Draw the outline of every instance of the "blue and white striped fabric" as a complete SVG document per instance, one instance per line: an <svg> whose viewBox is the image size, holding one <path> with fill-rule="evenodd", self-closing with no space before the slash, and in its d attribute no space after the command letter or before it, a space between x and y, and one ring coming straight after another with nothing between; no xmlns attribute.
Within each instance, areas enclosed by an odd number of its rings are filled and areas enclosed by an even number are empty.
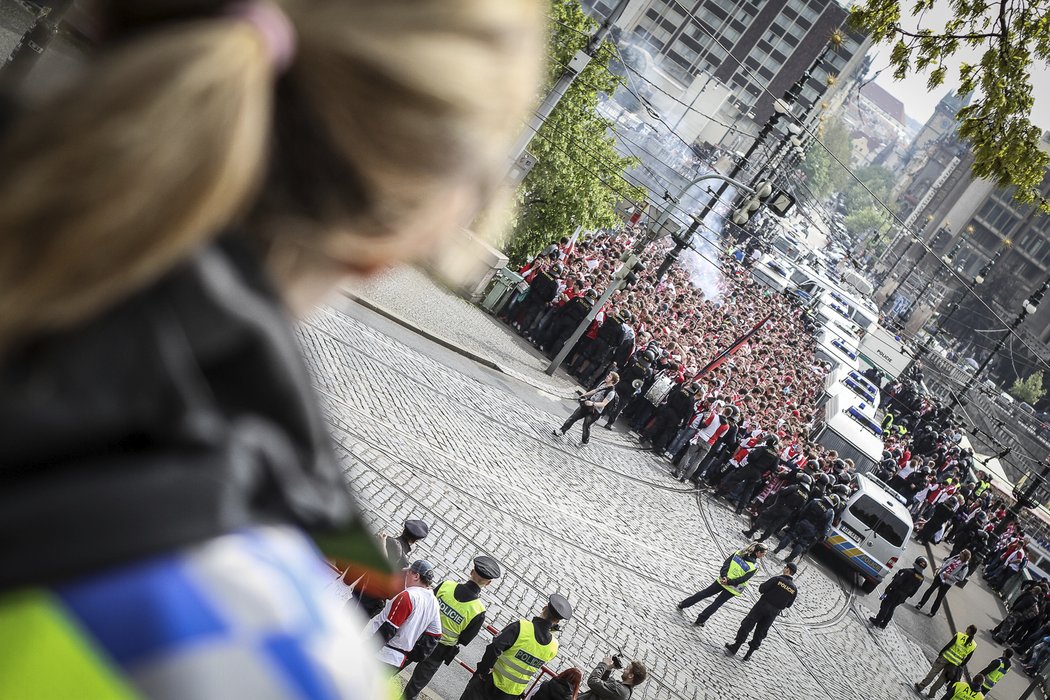
<svg viewBox="0 0 1050 700"><path fill-rule="evenodd" d="M227 535L176 554L149 559L52 590L67 616L130 686L148 698L282 700L383 697L387 691L385 679L374 660L376 651L361 633L364 623L328 589L333 576L307 538L291 528L268 527Z"/></svg>

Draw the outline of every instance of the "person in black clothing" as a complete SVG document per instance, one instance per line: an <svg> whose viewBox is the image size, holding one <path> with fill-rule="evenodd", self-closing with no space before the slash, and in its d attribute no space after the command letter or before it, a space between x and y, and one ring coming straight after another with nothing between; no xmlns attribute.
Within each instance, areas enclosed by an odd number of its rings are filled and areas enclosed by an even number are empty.
<svg viewBox="0 0 1050 700"><path fill-rule="evenodd" d="M652 450L658 454L664 451L669 443L686 420L695 412L697 404L697 397L700 391L699 385L694 382L677 384L672 388L663 404L657 408L655 416L645 427L642 434L642 439L651 442Z"/></svg>
<svg viewBox="0 0 1050 700"><path fill-rule="evenodd" d="M757 541L763 542L795 519L807 502L812 477L805 473L797 475L798 483L782 488L774 497L772 503L764 509L749 528L741 532L751 538L759 528L763 528L763 532Z"/></svg>
<svg viewBox="0 0 1050 700"><path fill-rule="evenodd" d="M497 689L492 679L492 673L497 659L516 642L521 631L520 621L515 621L507 626L490 642L477 666L474 674L461 695L460 700L502 700L514 697ZM552 594L539 616L532 617L533 631L536 641L543 645L550 644L559 622L571 619L573 610L568 600L559 594Z"/></svg>
<svg viewBox="0 0 1050 700"><path fill-rule="evenodd" d="M589 443L591 425L596 422L606 406L615 396L615 386L619 379L618 374L612 371L597 388L581 395L577 409L573 412L560 428L551 432L556 437L565 435L572 425L583 418L581 446Z"/></svg>
<svg viewBox="0 0 1050 700"><path fill-rule="evenodd" d="M715 581L707 587L680 602L677 606L678 610L683 610L711 596L718 596L700 614L693 625L704 627L707 619L712 615L726 602L739 594L758 570L758 560L766 555L767 547L760 543L753 543L744 549L734 553L725 560ZM730 578L728 573L735 559L738 565L742 562L751 568L741 575Z"/></svg>
<svg viewBox="0 0 1050 700"><path fill-rule="evenodd" d="M785 609L792 606L796 599L798 590L793 578L798 568L794 563L786 563L781 575L770 578L759 586L760 598L743 619L733 642L725 644L726 654L735 655L753 628L755 630L743 660L747 661L760 646L777 616Z"/></svg>
<svg viewBox="0 0 1050 700"><path fill-rule="evenodd" d="M552 355L556 355L574 331L584 319L598 297L597 291L589 288L584 294L571 299L557 310L545 333L538 339L541 350L548 351Z"/></svg>
<svg viewBox="0 0 1050 700"><path fill-rule="evenodd" d="M444 643L449 630L443 629L442 640L431 654L417 664L404 690L404 700L414 700L432 679L442 664L449 665L457 656L461 648L469 644L481 630L485 621L485 611L483 610L471 619L451 644ZM480 599L482 589L490 585L492 581L501 576L500 565L490 556L480 556L474 559L472 570L467 581L456 586L452 592L457 602L467 602ZM445 624L444 613L441 621Z"/></svg>
<svg viewBox="0 0 1050 700"><path fill-rule="evenodd" d="M775 450L777 443L777 439L774 435L766 439L765 445L752 450L743 465L724 478L720 483L717 490L717 494L727 496L732 500L732 494L737 493L736 513L740 514L749 502L755 490L761 482L763 474L776 468L780 462L779 457Z"/></svg>
<svg viewBox="0 0 1050 700"><path fill-rule="evenodd" d="M912 567L897 572L885 590L879 612L875 617L867 618L873 625L884 629L892 618L896 608L917 592L924 583L924 572L928 565L927 558L919 556L915 561Z"/></svg>
<svg viewBox="0 0 1050 700"><path fill-rule="evenodd" d="M521 333L525 333L537 318L558 295L562 273L562 266L555 262L548 270L537 273L531 281L529 291L518 307L515 321L515 325Z"/></svg>
<svg viewBox="0 0 1050 700"><path fill-rule="evenodd" d="M615 387L616 395L613 401L603 413L606 419L605 428L611 430L617 418L631 400L639 395L642 388L652 375L652 366L655 359L655 353L650 349L643 352L635 352L620 374L620 379Z"/></svg>
<svg viewBox="0 0 1050 700"><path fill-rule="evenodd" d="M628 311L622 310L619 314L607 316L599 328L596 336L583 353L578 357L576 365L569 368L576 370L584 386L590 386L597 378L611 358L615 350L619 347L627 332L626 324L630 323L631 316Z"/></svg>

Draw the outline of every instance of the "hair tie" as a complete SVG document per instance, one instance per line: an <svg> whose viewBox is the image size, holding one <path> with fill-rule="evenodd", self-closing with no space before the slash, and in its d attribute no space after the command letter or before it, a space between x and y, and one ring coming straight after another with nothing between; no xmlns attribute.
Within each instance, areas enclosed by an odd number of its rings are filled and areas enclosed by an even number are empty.
<svg viewBox="0 0 1050 700"><path fill-rule="evenodd" d="M277 73L282 73L288 69L295 57L297 42L296 30L286 13L276 4L267 0L249 0L230 5L227 12L229 16L251 23L261 36L272 65Z"/></svg>

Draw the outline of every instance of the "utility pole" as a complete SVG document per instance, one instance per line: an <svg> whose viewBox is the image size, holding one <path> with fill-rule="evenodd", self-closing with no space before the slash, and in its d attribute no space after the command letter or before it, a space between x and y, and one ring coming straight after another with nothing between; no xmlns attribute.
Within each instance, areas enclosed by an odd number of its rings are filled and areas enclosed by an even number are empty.
<svg viewBox="0 0 1050 700"><path fill-rule="evenodd" d="M675 247L668 253L657 272L656 279L660 280L685 248L687 248L694 233L700 228L707 216L731 184L751 194L755 193L755 188L735 180L777 122L780 116L788 112L789 106L783 99L776 99L774 103L774 113L762 128L748 150L735 164L727 176L709 175L694 180L683 187L675 201L679 200L692 185L705 179L720 179L723 183L712 194L699 214L694 216L689 228L681 235L675 237Z"/></svg>
<svg viewBox="0 0 1050 700"><path fill-rule="evenodd" d="M947 313L940 318L937 325L932 333L928 335L923 345L920 350L920 354L926 354L936 337L941 333L945 326L960 306L966 295L968 290L964 288L959 295L947 309ZM992 268L1001 256L1003 252L1003 248L999 248L993 257L982 268L974 277L970 286L975 288L983 284Z"/></svg>
<svg viewBox="0 0 1050 700"><path fill-rule="evenodd" d="M700 182L708 180L718 180L723 182L718 191L705 206L700 215L694 216L691 224L685 232L673 236L675 244L674 248L668 252L657 271L656 276L657 281L661 280L684 249L688 247L694 234L702 224L707 214L713 207L713 203L727 187L731 184L750 194L757 194L761 196L768 196L772 192L771 188L767 191L757 191L745 184L734 179L741 169L739 162L727 177L714 173L701 176L685 184L671 200L672 204L678 203L686 194L691 187ZM660 231L670 218L671 206L666 206L662 212L656 226L656 231ZM748 158L761 139L761 135L743 159Z"/></svg>
<svg viewBox="0 0 1050 700"><path fill-rule="evenodd" d="M597 53L612 27L623 13L630 0L619 0L617 4L589 39L586 46L573 56L555 83L536 109L525 128L516 141L511 152L510 163L516 163L539 130L558 104L577 77L587 66Z"/></svg>

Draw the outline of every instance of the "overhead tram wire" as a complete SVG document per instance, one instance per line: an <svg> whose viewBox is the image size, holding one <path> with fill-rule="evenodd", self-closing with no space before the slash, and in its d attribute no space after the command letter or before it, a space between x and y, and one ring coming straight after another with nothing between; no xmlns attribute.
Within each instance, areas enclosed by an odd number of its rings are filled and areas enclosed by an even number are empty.
<svg viewBox="0 0 1050 700"><path fill-rule="evenodd" d="M803 132L812 136L812 142L820 145L835 162L871 197L873 202L886 211L895 223L905 230L910 231L896 212L872 192L870 188L817 137L815 129L806 126L801 119L789 112L785 115L794 121ZM1038 353L1016 330L1012 329L1005 319L998 315L984 299L978 294L964 277L956 272L951 265L946 265L921 236L916 236L920 246L928 254L934 254L935 263L948 269L949 274L961 283L963 289L974 296L1011 335L1015 337L1038 358ZM774 99L779 98L765 86L765 81L742 62L738 60L739 67L750 75L763 92ZM687 17L703 32L721 46L716 36L706 29L703 25L691 12L687 12ZM1041 361L1045 369L1050 370L1050 362Z"/></svg>

